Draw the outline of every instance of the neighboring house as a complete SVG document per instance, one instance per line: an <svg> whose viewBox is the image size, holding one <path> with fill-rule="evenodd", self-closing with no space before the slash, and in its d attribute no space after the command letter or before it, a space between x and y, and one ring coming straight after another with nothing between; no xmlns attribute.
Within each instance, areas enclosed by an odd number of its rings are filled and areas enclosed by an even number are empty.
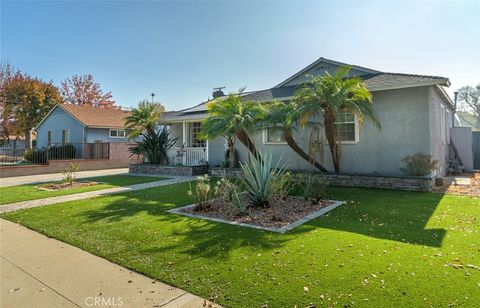
<svg viewBox="0 0 480 308"><path fill-rule="evenodd" d="M368 174L401 174L402 159L408 155L419 153L429 154L439 161L436 173L443 176L446 172L449 157L451 117L453 112L453 102L443 88L450 85L449 79L443 77L396 73L388 73L353 65L349 76L359 76L364 80L367 88L372 92L374 111L382 126L379 130L366 118L361 126L356 116L347 112L336 122L343 138L341 149L341 172ZM172 136L178 138L177 146L171 153L171 162L193 165L207 161L212 166L220 166L225 160L226 143L222 137L207 141L200 140L201 121L207 116L207 101L196 106L167 114L161 119L170 126ZM310 65L270 89L249 92L240 94L244 99L261 103L276 100L287 102L292 98L296 89L312 75L324 75L326 71L332 74L340 67L348 64L321 58ZM275 159L283 158L291 169L300 170L314 170L314 168L292 151L284 141L282 136L274 128L251 134L256 146L260 152L271 151ZM314 136L317 141L317 158L329 171L333 171L329 148L322 130ZM311 135L310 129L297 129L293 136L308 153ZM248 161L248 152L237 140L240 161Z"/></svg>
<svg viewBox="0 0 480 308"><path fill-rule="evenodd" d="M105 158L109 150L109 146L102 146L102 144L119 143L127 143L124 120L129 113L119 109L105 109L82 105L58 104L51 110L43 120L39 123L35 129L37 133L37 148L39 149L48 147L65 145L69 144L76 148L75 154L75 158L98 157ZM95 143L95 147L90 145Z"/></svg>

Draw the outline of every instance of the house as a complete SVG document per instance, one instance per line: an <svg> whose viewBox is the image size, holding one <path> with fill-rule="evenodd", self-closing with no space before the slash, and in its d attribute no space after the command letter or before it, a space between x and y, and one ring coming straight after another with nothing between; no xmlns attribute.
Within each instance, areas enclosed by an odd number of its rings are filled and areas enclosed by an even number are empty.
<svg viewBox="0 0 480 308"><path fill-rule="evenodd" d="M127 142L124 120L129 113L119 109L105 109L83 105L57 104L36 127L37 137L37 147L40 148L55 144L95 143L118 142Z"/></svg>
<svg viewBox="0 0 480 308"><path fill-rule="evenodd" d="M372 92L374 111L382 126L381 130L377 128L367 118L360 124L356 115L347 112L338 118L337 126L341 130L341 172L363 174L401 175L402 159L409 155L419 153L430 154L435 159L439 161L436 174L442 176L446 174L451 154L450 130L452 123L453 103L444 88L450 85L449 79L444 77L384 72L351 64L350 76L358 76L363 79L367 88ZM175 164L193 165L208 162L210 166L220 166L225 160L226 144L223 138L205 141L199 138L202 122L207 115L207 101L196 106L168 114L163 117L163 122L169 125L173 137L178 138L176 148L172 150L171 161ZM243 99L260 103L276 100L287 102L292 98L296 89L312 75L324 75L326 71L332 74L339 68L348 64L321 58L269 89L241 93ZM275 159L281 159L288 162L288 168L295 170L315 170L312 166L292 151L274 127L250 134L259 152L270 151ZM322 131L314 134L308 129L297 129L294 133L294 139L308 152L311 137L316 141L316 158L330 171L334 171L327 141ZM236 142L240 161L248 161L248 151L241 143Z"/></svg>
<svg viewBox="0 0 480 308"><path fill-rule="evenodd" d="M105 109L83 105L57 104L44 118L35 129L37 133L37 148L58 147L67 145L76 149L71 151L75 153L74 158L107 158L110 150L110 144L125 143L127 142L124 120L129 113L123 110L117 109Z"/></svg>

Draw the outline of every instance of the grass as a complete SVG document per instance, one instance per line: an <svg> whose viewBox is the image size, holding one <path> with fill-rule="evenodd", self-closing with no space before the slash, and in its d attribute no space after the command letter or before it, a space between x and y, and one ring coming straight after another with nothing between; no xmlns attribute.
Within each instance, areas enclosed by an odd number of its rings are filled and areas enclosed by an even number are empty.
<svg viewBox="0 0 480 308"><path fill-rule="evenodd" d="M437 194L353 188L328 188L328 197L348 201L346 204L285 234L281 234L191 218L168 213L167 209L191 203L187 195L188 183L169 186L31 209L3 214L3 217L88 251L129 268L206 298L212 298L226 307L291 307L322 306L357 307L431 307L451 305L473 307L480 303L480 269L474 266L480 266L480 198Z"/></svg>
<svg viewBox="0 0 480 308"><path fill-rule="evenodd" d="M164 178L154 177L137 176L123 175L113 175L107 176L85 178L80 179L77 181L86 181L84 180L102 182L97 185L54 191L49 191L41 190L36 187L42 184L34 184L4 187L0 187L0 205L23 201L39 199L66 195L84 192L100 190L114 187L125 186L162 180Z"/></svg>

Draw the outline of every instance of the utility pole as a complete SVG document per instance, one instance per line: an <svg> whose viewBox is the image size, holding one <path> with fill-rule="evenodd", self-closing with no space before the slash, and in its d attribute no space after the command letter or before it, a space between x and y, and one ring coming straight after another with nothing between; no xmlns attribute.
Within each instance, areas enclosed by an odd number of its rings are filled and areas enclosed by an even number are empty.
<svg viewBox="0 0 480 308"><path fill-rule="evenodd" d="M452 128L455 127L455 115L457 107L457 101L458 91L455 91L454 94L454 108L452 118Z"/></svg>
<svg viewBox="0 0 480 308"><path fill-rule="evenodd" d="M154 98L155 94L153 93L150 94L152 98L152 104L154 102Z"/></svg>

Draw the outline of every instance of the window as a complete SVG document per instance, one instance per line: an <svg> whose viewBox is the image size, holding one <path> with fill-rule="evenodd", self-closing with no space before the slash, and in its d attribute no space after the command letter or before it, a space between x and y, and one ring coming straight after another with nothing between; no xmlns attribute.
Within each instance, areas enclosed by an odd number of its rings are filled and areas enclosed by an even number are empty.
<svg viewBox="0 0 480 308"><path fill-rule="evenodd" d="M110 137L113 138L124 138L125 136L125 131L123 130L110 130Z"/></svg>
<svg viewBox="0 0 480 308"><path fill-rule="evenodd" d="M54 140L54 131L48 131L47 134L47 142L48 144L52 144Z"/></svg>
<svg viewBox="0 0 480 308"><path fill-rule="evenodd" d="M280 128L276 127L270 127L264 130L264 143L269 144L267 143L277 144L281 144L286 143L285 138L283 132Z"/></svg>
<svg viewBox="0 0 480 308"><path fill-rule="evenodd" d="M66 144L70 142L70 130L67 129L63 129L62 132L62 144Z"/></svg>
<svg viewBox="0 0 480 308"><path fill-rule="evenodd" d="M192 147L206 147L206 141L200 139L201 126L201 122L190 122L192 123L188 123L189 146Z"/></svg>
<svg viewBox="0 0 480 308"><path fill-rule="evenodd" d="M345 143L355 143L359 141L358 123L357 116L352 112L344 111L337 114L335 123L337 136L338 140Z"/></svg>

